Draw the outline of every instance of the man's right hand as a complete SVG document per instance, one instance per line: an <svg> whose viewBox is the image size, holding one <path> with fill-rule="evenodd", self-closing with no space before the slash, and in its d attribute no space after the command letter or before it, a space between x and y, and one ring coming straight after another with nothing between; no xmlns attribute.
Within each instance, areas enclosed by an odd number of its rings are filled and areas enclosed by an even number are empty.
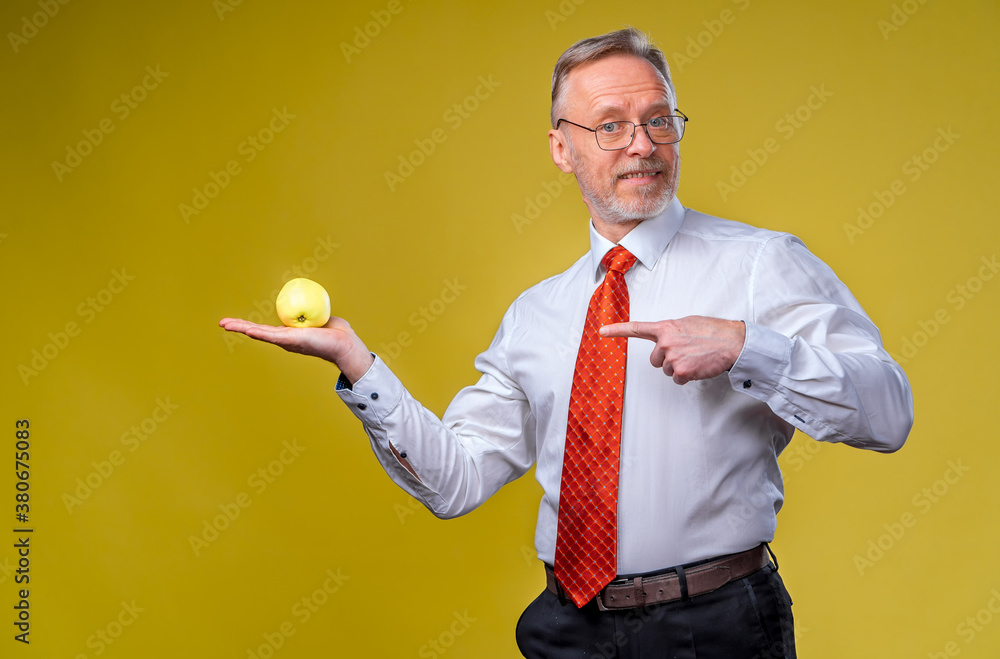
<svg viewBox="0 0 1000 659"><path fill-rule="evenodd" d="M336 365L351 383L357 382L368 370L374 361L370 351L351 328L348 322L341 318L333 317L321 328L298 328L258 324L245 320L226 317L220 321L219 325L228 331L239 332L251 338L276 345L290 352L319 357Z"/></svg>

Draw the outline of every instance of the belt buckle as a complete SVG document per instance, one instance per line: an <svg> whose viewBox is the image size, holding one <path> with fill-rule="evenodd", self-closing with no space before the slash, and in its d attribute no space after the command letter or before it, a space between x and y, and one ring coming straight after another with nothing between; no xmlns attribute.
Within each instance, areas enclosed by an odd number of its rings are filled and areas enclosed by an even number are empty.
<svg viewBox="0 0 1000 659"><path fill-rule="evenodd" d="M644 607L646 598L643 588L643 578L640 576L630 579L627 578L614 580L607 586L597 593L595 597L599 611L605 612L613 610L620 610ZM631 587L631 591L632 599L626 594L625 599L631 601L609 606L605 602L605 598L608 588L612 586L620 586ZM624 588L622 592L628 592Z"/></svg>
<svg viewBox="0 0 1000 659"><path fill-rule="evenodd" d="M613 610L617 610L617 607L612 606L612 607L607 606L606 599L609 595L607 590L613 586L619 586L625 583L625 580L621 580L615 579L610 583L599 591L595 596L595 598L599 611L604 612Z"/></svg>

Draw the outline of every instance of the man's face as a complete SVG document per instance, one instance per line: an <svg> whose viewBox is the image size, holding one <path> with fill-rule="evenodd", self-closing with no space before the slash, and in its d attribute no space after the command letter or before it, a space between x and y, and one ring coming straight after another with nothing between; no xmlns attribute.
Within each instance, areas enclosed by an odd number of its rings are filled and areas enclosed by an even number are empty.
<svg viewBox="0 0 1000 659"><path fill-rule="evenodd" d="M606 225L632 225L661 213L673 199L679 178L679 144L659 145L651 143L644 129L637 126L632 144L626 149L606 151L600 149L592 132L562 122L559 129L549 132L553 159L560 168L574 173L598 230ZM654 117L674 114L674 102L666 83L654 67L647 60L619 54L584 64L572 70L566 79L557 116L591 128L612 121L631 121L640 125Z"/></svg>

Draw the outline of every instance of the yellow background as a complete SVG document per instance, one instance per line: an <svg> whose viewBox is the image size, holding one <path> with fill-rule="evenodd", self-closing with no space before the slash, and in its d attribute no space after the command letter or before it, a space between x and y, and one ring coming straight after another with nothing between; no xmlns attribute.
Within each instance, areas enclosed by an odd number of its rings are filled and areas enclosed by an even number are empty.
<svg viewBox="0 0 1000 659"><path fill-rule="evenodd" d="M801 657L996 656L1000 653L1000 583L996 431L998 282L982 264L996 256L1000 233L992 192L998 169L998 6L986 0L883 2L723 0L705 3L561 2L242 2L223 11L210 0L157 3L72 1L48 19L37 1L11 0L0 8L2 91L0 279L3 283L0 516L0 655L7 657L213 657L273 656L515 657L514 622L545 582L531 549L539 488L529 474L465 519L441 522L413 504L378 467L361 427L333 394L337 370L321 362L223 334L217 319L255 313L274 323L273 296L294 268L328 287L335 307L430 409L440 414L456 390L475 379L472 357L487 346L506 307L522 289L569 266L587 247L586 212L574 185L563 186L546 150L549 80L556 57L575 40L630 24L650 32L668 56L688 124L679 197L690 208L797 234L838 272L880 327L888 350L907 359L918 419L905 449L889 457L796 438L783 459L788 494L774 547L794 599ZM31 421L31 644L14 642L14 422ZM239 169L196 216L181 211L231 160ZM241 514L196 554L191 542L243 493ZM440 141L392 190L385 177L424 142L434 134ZM108 131L68 173L53 169L106 119ZM879 196L892 203L860 232L846 230ZM734 167L754 172L733 192L719 191ZM757 169L744 163L770 139L779 146ZM77 505L66 504L87 478L98 485ZM263 491L250 476L269 467L276 473ZM270 140L249 163L245 139ZM913 156L935 160L913 181ZM789 136L787 113L809 115ZM316 604L307 621L299 614L304 597ZM54 357L32 368L34 350ZM154 429L139 443L131 427ZM448 281L462 293L441 299ZM136 105L123 117L123 93Z"/></svg>

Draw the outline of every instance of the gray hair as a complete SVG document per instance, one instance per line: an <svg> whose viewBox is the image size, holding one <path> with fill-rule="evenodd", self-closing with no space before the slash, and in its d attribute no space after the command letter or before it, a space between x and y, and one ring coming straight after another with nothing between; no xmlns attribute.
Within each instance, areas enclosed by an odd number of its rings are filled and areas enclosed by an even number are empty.
<svg viewBox="0 0 1000 659"><path fill-rule="evenodd" d="M566 78L571 70L582 64L614 55L630 55L649 61L662 76L676 104L676 95L666 59L662 52L646 34L632 27L623 29L578 41L562 54L555 65L552 77L552 105L550 116L553 127L557 124L556 108L561 100L560 96Z"/></svg>

